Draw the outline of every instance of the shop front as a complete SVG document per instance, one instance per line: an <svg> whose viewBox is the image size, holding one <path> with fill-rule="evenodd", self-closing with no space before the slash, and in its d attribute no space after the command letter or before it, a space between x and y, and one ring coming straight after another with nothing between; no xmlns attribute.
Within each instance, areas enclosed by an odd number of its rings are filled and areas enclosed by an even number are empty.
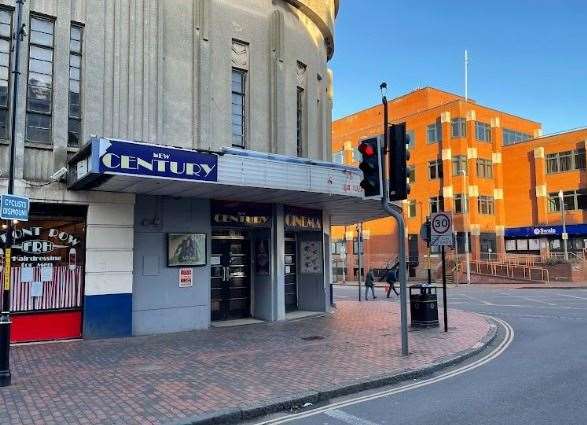
<svg viewBox="0 0 587 425"><path fill-rule="evenodd" d="M364 200L359 185L361 174L356 169L329 163L229 148L220 153L204 152L109 139L95 139L71 160L68 179L70 190L109 192L134 195L132 219L132 285L111 289L133 299L125 308L129 309L128 329L123 328L124 319L112 336L137 335L205 329L215 322L254 318L267 321L285 320L291 311L328 311L330 272L330 226L351 223L385 215L378 200ZM123 210L103 214L102 226L113 228ZM104 297L108 295L109 281L101 280L94 290ZM94 312L93 317L109 317L111 312L106 306L103 312ZM91 255L96 255L105 245L101 241ZM96 331L91 335L109 336ZM127 313L116 311L122 319Z"/></svg>
<svg viewBox="0 0 587 425"><path fill-rule="evenodd" d="M29 221L16 223L13 232L11 283L11 308L13 325L11 335L11 342L22 342L79 338L82 334L82 314L84 295L85 261L85 233L86 207L81 207L50 204L32 203ZM4 244L6 240L6 233L0 233L0 241Z"/></svg>
<svg viewBox="0 0 587 425"><path fill-rule="evenodd" d="M317 292L321 287L319 283L323 280L324 270L322 211L285 206L284 211L284 228L285 232L284 245L284 267L285 284L284 291L286 313L297 310L306 310L313 311L322 309L323 305L315 304L316 300L323 301Z"/></svg>
<svg viewBox="0 0 587 425"><path fill-rule="evenodd" d="M552 252L557 253L563 253L563 225L553 225L551 226L539 226L511 228L505 230L505 234L506 252L510 253L540 255ZM587 224L571 224L566 226L567 240L567 248L569 252L574 253L581 254L587 250Z"/></svg>

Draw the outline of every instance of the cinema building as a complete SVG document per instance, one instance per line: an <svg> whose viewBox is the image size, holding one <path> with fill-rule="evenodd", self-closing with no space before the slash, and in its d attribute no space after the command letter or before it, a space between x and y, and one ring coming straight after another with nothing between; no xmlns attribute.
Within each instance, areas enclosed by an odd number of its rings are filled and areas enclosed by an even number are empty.
<svg viewBox="0 0 587 425"><path fill-rule="evenodd" d="M15 111L7 100L14 89L11 73L11 29L16 22L15 0L1 0L0 15L0 166L5 190L10 134L9 115L16 112L16 193L31 197L30 221L17 224L14 247L11 304L14 341L125 336L206 328L215 322L235 319L286 320L292 311L321 312L329 310L330 227L382 216L378 203L362 200L357 169L331 162L332 75L327 64L334 52L334 22L338 7L337 0L165 0L102 1L94 0L26 1L23 16L28 29L20 50L21 75Z"/></svg>

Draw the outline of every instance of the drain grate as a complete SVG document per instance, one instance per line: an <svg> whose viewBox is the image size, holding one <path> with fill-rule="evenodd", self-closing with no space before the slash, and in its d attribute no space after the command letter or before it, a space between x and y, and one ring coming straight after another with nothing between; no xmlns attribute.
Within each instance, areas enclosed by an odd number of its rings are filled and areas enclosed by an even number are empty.
<svg viewBox="0 0 587 425"><path fill-rule="evenodd" d="M316 335L314 336L302 337L301 339L305 341L312 341L321 340L325 339L325 337Z"/></svg>

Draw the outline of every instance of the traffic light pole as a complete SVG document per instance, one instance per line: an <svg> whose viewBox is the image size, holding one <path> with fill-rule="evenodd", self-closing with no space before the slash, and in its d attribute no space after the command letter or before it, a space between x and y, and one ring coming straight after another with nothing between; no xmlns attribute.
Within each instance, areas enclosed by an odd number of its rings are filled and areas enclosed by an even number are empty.
<svg viewBox="0 0 587 425"><path fill-rule="evenodd" d="M389 168L387 162L389 161L388 154L389 150L388 117L387 99L384 93L382 99L384 110L384 149L383 184L383 188L382 205L385 211L396 220L398 231L398 251L399 269L400 291L400 306L402 355L406 356L409 354L408 339L407 312L407 286L406 263L405 234L405 224L401 208L393 204L389 200ZM387 84L383 83L380 88L386 90Z"/></svg>

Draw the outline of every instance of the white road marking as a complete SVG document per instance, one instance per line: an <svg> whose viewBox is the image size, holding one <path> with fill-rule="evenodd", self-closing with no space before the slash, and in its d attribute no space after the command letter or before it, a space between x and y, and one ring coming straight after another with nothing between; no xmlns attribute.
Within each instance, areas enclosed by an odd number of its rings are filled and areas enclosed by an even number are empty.
<svg viewBox="0 0 587 425"><path fill-rule="evenodd" d="M486 364L501 355L509 346L514 338L514 330L508 323L495 317L491 317L496 321L502 325L505 329L506 335L497 348L483 357L469 364L462 367L431 378L425 379L419 382L409 383L396 388L382 391L369 395L361 396L338 402L319 408L305 412L294 414L257 423L257 425L263 425L287 423L295 420L313 416L360 403L386 397L425 386L451 378L475 369Z"/></svg>
<svg viewBox="0 0 587 425"><path fill-rule="evenodd" d="M479 302L485 305L494 306L495 304L489 302L473 297L467 295L461 294L464 297L470 300L477 302Z"/></svg>
<svg viewBox="0 0 587 425"><path fill-rule="evenodd" d="M352 415L340 410L334 409L336 410L330 410L323 413L331 417L339 420L345 423L352 425L378 425L377 423Z"/></svg>
<svg viewBox="0 0 587 425"><path fill-rule="evenodd" d="M581 297L575 296L564 294L555 293L555 295L557 295L563 297L573 298L574 299L587 300L587 298L585 297Z"/></svg>
<svg viewBox="0 0 587 425"><path fill-rule="evenodd" d="M526 300L527 301L539 303L551 306L556 306L557 304L549 302L536 299L522 296L521 295L517 295L511 294L510 296Z"/></svg>

